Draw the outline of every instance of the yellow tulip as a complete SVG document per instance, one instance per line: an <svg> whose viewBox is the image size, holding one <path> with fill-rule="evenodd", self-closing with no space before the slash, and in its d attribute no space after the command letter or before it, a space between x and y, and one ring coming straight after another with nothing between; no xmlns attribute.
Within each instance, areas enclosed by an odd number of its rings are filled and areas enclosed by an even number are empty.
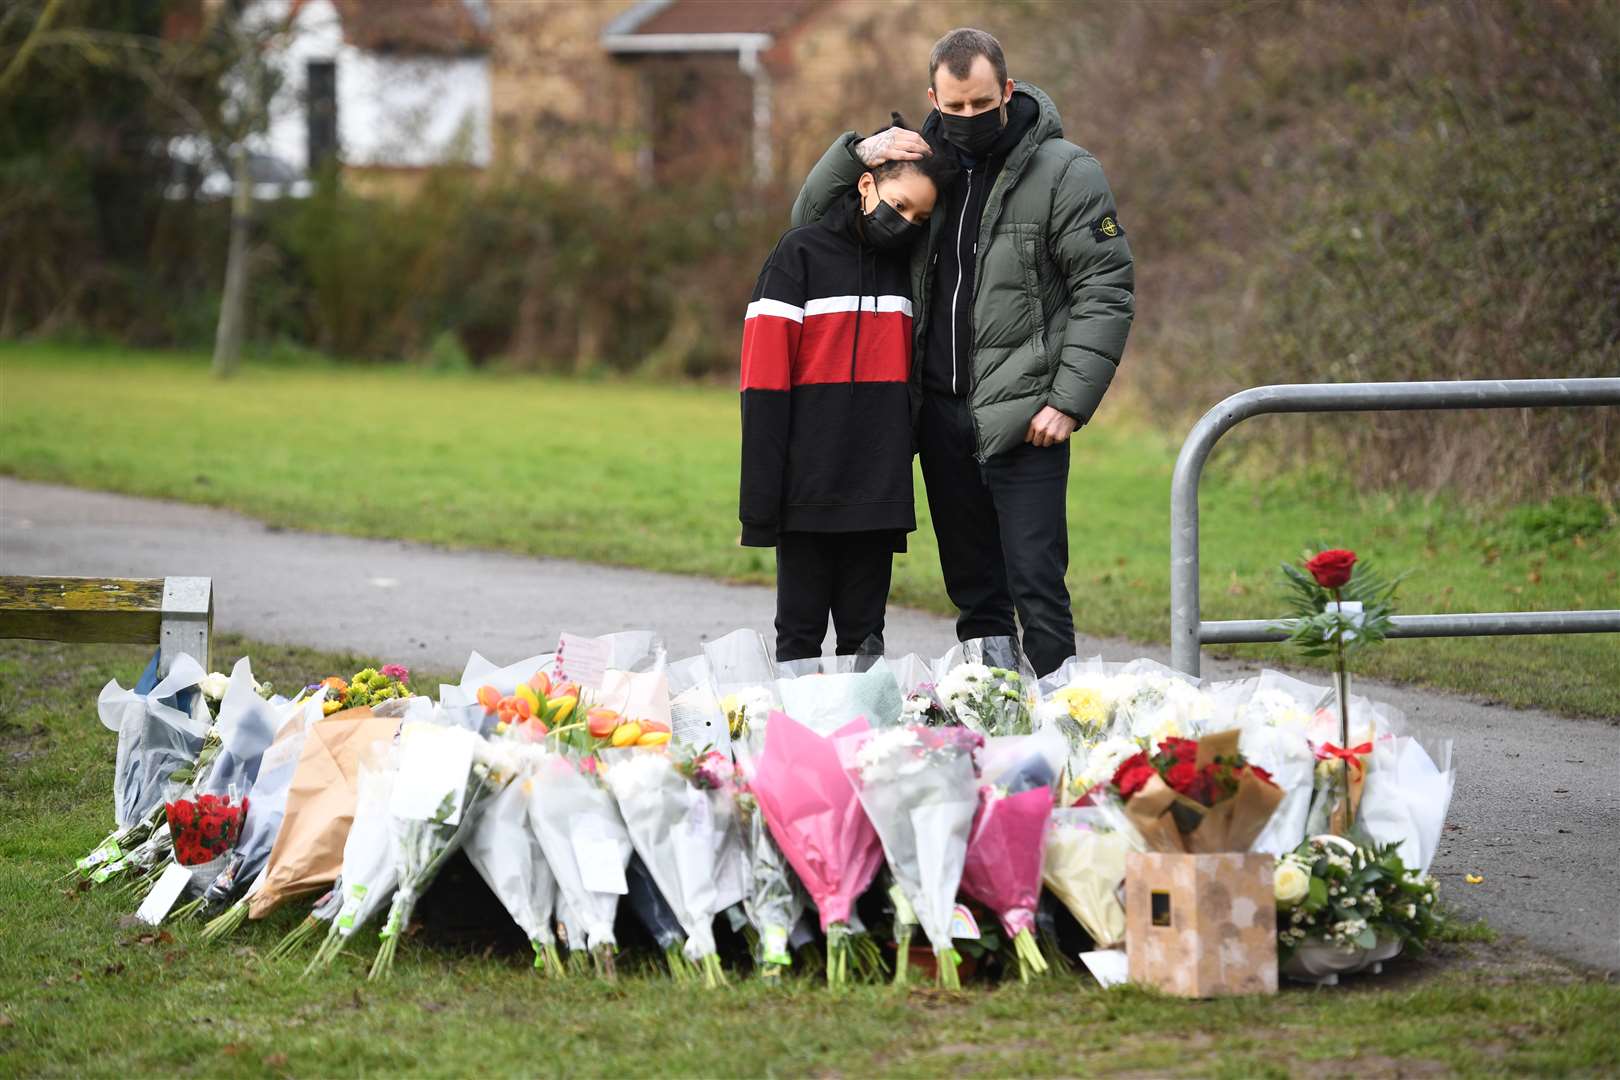
<svg viewBox="0 0 1620 1080"><path fill-rule="evenodd" d="M549 702L550 706L555 710L551 715L545 718L549 724L554 725L563 723L571 713L579 700L574 696L564 696Z"/></svg>
<svg viewBox="0 0 1620 1080"><path fill-rule="evenodd" d="M538 711L541 703L539 696L532 688L525 684L519 683L515 689L514 697L527 701L532 711Z"/></svg>
<svg viewBox="0 0 1620 1080"><path fill-rule="evenodd" d="M630 722L617 727L611 737L611 744L615 747L623 747L633 745L641 736L642 732L638 723Z"/></svg>
<svg viewBox="0 0 1620 1080"><path fill-rule="evenodd" d="M639 746L656 746L668 743L671 738L671 733L666 731L649 731L641 734L635 744Z"/></svg>

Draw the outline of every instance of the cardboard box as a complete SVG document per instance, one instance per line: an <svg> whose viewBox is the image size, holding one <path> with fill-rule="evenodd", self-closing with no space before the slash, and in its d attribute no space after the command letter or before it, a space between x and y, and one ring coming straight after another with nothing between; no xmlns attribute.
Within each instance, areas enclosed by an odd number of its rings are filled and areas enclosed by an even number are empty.
<svg viewBox="0 0 1620 1080"><path fill-rule="evenodd" d="M1131 852L1126 861L1126 939L1131 982L1178 996L1199 998L1247 994L1275 994L1278 987L1278 965L1273 856L1247 853L1197 854Z"/></svg>

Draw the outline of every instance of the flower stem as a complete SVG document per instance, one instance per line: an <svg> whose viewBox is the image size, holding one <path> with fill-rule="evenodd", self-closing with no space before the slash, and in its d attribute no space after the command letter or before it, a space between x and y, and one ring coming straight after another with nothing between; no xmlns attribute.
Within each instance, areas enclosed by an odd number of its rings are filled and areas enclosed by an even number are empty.
<svg viewBox="0 0 1620 1080"><path fill-rule="evenodd" d="M266 956L271 960L280 960L288 957L303 946L316 932L320 922L311 914L284 937Z"/></svg>
<svg viewBox="0 0 1620 1080"><path fill-rule="evenodd" d="M909 952L912 935L912 926L907 923L898 923L896 934L896 958L893 985L899 986L907 984L909 972Z"/></svg>
<svg viewBox="0 0 1620 1080"><path fill-rule="evenodd" d="M954 948L948 948L936 954L938 983L943 988L953 990L960 990L960 983L958 969L959 955Z"/></svg>
<svg viewBox="0 0 1620 1080"><path fill-rule="evenodd" d="M210 942L217 942L234 933L245 922L248 906L244 898L234 903L221 914L205 925L201 934L202 940Z"/></svg>

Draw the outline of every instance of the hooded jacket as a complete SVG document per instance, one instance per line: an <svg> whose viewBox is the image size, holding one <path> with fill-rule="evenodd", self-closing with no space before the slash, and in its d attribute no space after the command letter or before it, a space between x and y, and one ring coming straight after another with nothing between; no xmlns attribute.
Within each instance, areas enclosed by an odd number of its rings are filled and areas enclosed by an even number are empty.
<svg viewBox="0 0 1620 1080"><path fill-rule="evenodd" d="M966 388L975 430L975 454L981 461L1022 444L1030 419L1049 404L1083 424L1091 419L1118 368L1134 313L1134 275L1131 251L1100 164L1087 151L1064 139L1058 111L1044 92L1027 83L1015 82L1008 122L1033 105L1036 119L999 158L980 203L964 219L954 191L947 212L931 216L929 241L914 248L910 269L915 308L916 355L936 351L912 367L913 386L923 388L922 368L939 360L931 331L942 247L964 234L957 251L965 277L952 314L960 367L966 339ZM793 209L795 225L820 218L835 199L855 184L864 168L853 151L861 136L849 131L831 146L808 176ZM923 125L922 135L938 146L941 123L936 112Z"/></svg>
<svg viewBox="0 0 1620 1080"><path fill-rule="evenodd" d="M851 191L832 202L819 222L791 229L783 236L763 267L746 314L741 359L742 458L739 513L745 546L775 546L781 532L894 531L897 541L915 527L912 487L909 373L914 345L907 251L882 252L863 242L857 196Z"/></svg>

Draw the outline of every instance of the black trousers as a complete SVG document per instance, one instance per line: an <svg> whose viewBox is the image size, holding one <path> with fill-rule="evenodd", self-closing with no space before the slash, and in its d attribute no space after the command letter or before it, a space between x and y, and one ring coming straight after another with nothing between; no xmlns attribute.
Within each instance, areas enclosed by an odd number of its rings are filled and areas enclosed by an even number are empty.
<svg viewBox="0 0 1620 1080"><path fill-rule="evenodd" d="M1074 654L1074 625L1065 579L1068 563L1066 495L1070 456L1068 443L1042 448L1027 443L980 464L974 456L975 438L967 400L953 396L926 392L918 422L919 454L947 592L959 610L958 639L1017 635L1016 615L1023 628L1023 649L1038 675L1049 674Z"/></svg>
<svg viewBox="0 0 1620 1080"><path fill-rule="evenodd" d="M780 535L777 550L776 660L783 662L820 656L830 616L835 629L837 654L854 655L870 637L881 647L896 535L892 532L823 533L789 532Z"/></svg>

